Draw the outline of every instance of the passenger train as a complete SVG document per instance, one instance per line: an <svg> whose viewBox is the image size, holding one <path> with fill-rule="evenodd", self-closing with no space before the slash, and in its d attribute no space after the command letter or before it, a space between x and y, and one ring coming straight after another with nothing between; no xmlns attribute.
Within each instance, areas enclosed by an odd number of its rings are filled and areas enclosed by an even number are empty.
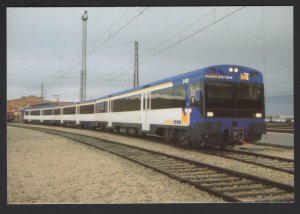
<svg viewBox="0 0 300 214"><path fill-rule="evenodd" d="M167 140L182 145L212 145L224 148L260 140L262 135L266 133L263 78L262 73L252 68L236 65L215 65L168 78L138 87L92 100L65 105L51 105L28 108L24 108L24 122L69 126L76 126L84 128L96 128L102 130L112 130L127 134L135 134L139 135L152 134L161 136Z"/></svg>

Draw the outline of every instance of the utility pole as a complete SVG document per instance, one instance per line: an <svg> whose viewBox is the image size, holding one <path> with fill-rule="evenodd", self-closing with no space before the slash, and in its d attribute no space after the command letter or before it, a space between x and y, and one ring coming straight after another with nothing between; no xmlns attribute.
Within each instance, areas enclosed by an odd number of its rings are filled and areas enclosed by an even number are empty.
<svg viewBox="0 0 300 214"><path fill-rule="evenodd" d="M84 13L82 16L83 29L82 34L82 66L80 82L80 101L82 101L86 100L86 53L87 35L87 24L88 16L87 11L84 11Z"/></svg>
<svg viewBox="0 0 300 214"><path fill-rule="evenodd" d="M135 54L134 59L134 77L133 86L134 88L139 86L139 71L138 56L138 43L136 40L134 43Z"/></svg>
<svg viewBox="0 0 300 214"><path fill-rule="evenodd" d="M56 102L58 102L55 104L59 104L59 95L51 95L56 98Z"/></svg>
<svg viewBox="0 0 300 214"><path fill-rule="evenodd" d="M262 38L263 42L263 72L266 72L266 46L265 31L265 25L266 27L265 23L266 25L265 20L265 16L266 10L265 12L266 8L264 7L262 7L263 13L263 18L262 23L263 21L262 25L263 29L263 40Z"/></svg>
<svg viewBox="0 0 300 214"><path fill-rule="evenodd" d="M44 98L44 87L42 82L41 85L41 98L43 104Z"/></svg>

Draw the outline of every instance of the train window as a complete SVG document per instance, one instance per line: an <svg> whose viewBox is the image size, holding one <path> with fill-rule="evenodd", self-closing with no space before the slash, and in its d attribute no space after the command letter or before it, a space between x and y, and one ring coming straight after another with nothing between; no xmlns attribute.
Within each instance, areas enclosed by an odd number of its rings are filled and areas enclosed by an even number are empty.
<svg viewBox="0 0 300 214"><path fill-rule="evenodd" d="M67 108L63 108L63 114L66 115L72 114L76 114L76 107L69 107Z"/></svg>
<svg viewBox="0 0 300 214"><path fill-rule="evenodd" d="M227 84L211 83L207 83L206 86L206 107L209 108L234 108L234 101L233 96L234 88L232 84Z"/></svg>
<svg viewBox="0 0 300 214"><path fill-rule="evenodd" d="M237 85L237 108L242 109L258 109L262 108L263 104L263 87L258 85L250 85L246 84L244 85L241 84Z"/></svg>
<svg viewBox="0 0 300 214"><path fill-rule="evenodd" d="M54 115L60 115L61 113L60 109L54 109Z"/></svg>
<svg viewBox="0 0 300 214"><path fill-rule="evenodd" d="M186 85L184 84L185 85L181 85L163 89L151 92L151 109L157 109L176 108L180 108L185 106L186 89Z"/></svg>
<svg viewBox="0 0 300 214"><path fill-rule="evenodd" d="M172 100L171 104L173 107L174 108L183 107L185 106L186 90L186 85L178 85L180 86L176 86L171 89L173 89L172 92Z"/></svg>
<svg viewBox="0 0 300 214"><path fill-rule="evenodd" d="M80 109L79 112L81 114L94 114L94 104L90 104L92 105L88 105L80 106L79 109Z"/></svg>
<svg viewBox="0 0 300 214"><path fill-rule="evenodd" d="M197 95L196 94L196 91L201 90L201 81L195 81L197 82L190 83L190 97L193 96Z"/></svg>
<svg viewBox="0 0 300 214"><path fill-rule="evenodd" d="M29 115L29 111L25 111L25 115Z"/></svg>
<svg viewBox="0 0 300 214"><path fill-rule="evenodd" d="M260 87L256 85L238 85L238 89L237 98L240 99L251 100L255 100L259 99L262 93L261 91L261 87Z"/></svg>
<svg viewBox="0 0 300 214"><path fill-rule="evenodd" d="M200 91L201 95L202 94L202 83L201 81L198 81L190 83L190 98L193 97L195 98L196 96L196 91ZM203 96L201 96L200 99L201 100L196 101L196 99L194 104L191 103L191 106L197 106L200 110L201 114L203 114Z"/></svg>
<svg viewBox="0 0 300 214"><path fill-rule="evenodd" d="M171 87L169 88L162 89L155 91L151 92L151 105L152 103L151 109L158 109L171 108L172 104L171 106L172 93L172 89Z"/></svg>
<svg viewBox="0 0 300 214"><path fill-rule="evenodd" d="M36 115L34 116L39 115L40 115L40 110L34 110L36 111L31 111L31 115Z"/></svg>
<svg viewBox="0 0 300 214"><path fill-rule="evenodd" d="M43 110L43 115L52 115L52 110Z"/></svg>
<svg viewBox="0 0 300 214"><path fill-rule="evenodd" d="M140 110L141 106L141 95L139 94L140 95L135 95L118 99L112 101L113 103L112 107L112 112L116 112L131 111L136 111Z"/></svg>
<svg viewBox="0 0 300 214"><path fill-rule="evenodd" d="M226 84L208 84L207 87L207 98L218 99L232 99L233 93L233 89L232 85Z"/></svg>
<svg viewBox="0 0 300 214"><path fill-rule="evenodd" d="M102 113L107 112L107 101L104 102L96 103L95 108L95 112L98 113Z"/></svg>

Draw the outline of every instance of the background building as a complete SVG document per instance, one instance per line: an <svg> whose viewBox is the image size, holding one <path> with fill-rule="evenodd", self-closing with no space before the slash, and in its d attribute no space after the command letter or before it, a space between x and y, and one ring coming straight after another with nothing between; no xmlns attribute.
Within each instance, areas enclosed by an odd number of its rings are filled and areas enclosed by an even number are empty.
<svg viewBox="0 0 300 214"><path fill-rule="evenodd" d="M22 116L21 112L22 108L37 106L41 105L56 104L67 104L72 102L64 102L56 101L44 100L40 97L39 97L32 95L26 96L28 97L22 96L21 98L15 99L7 100L7 112L12 112L14 113L15 121L20 121L22 117Z"/></svg>

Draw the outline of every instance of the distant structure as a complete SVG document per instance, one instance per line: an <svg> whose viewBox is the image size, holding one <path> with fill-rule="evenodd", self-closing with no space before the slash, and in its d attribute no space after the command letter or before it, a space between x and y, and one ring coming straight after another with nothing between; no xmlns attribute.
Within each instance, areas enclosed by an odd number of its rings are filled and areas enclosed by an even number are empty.
<svg viewBox="0 0 300 214"><path fill-rule="evenodd" d="M20 98L15 99L7 100L7 112L10 112L14 114L15 120L16 121L20 121L22 117L21 111L22 113L22 108L37 106L45 105L50 104L68 104L72 102L59 102L55 101L45 100L41 97L39 97L32 95L28 95L30 96L23 96Z"/></svg>
<svg viewBox="0 0 300 214"><path fill-rule="evenodd" d="M134 88L139 86L139 66L138 62L139 64L138 59L138 43L136 40L134 43L135 52L135 56L134 59L135 57L134 68L134 77L133 86Z"/></svg>
<svg viewBox="0 0 300 214"><path fill-rule="evenodd" d="M86 53L87 35L87 24L88 16L87 11L84 11L84 13L82 16L83 29L82 34L82 66L80 82L80 101L82 101L86 100Z"/></svg>
<svg viewBox="0 0 300 214"><path fill-rule="evenodd" d="M41 98L43 104L44 96L44 86L42 82L41 85Z"/></svg>

